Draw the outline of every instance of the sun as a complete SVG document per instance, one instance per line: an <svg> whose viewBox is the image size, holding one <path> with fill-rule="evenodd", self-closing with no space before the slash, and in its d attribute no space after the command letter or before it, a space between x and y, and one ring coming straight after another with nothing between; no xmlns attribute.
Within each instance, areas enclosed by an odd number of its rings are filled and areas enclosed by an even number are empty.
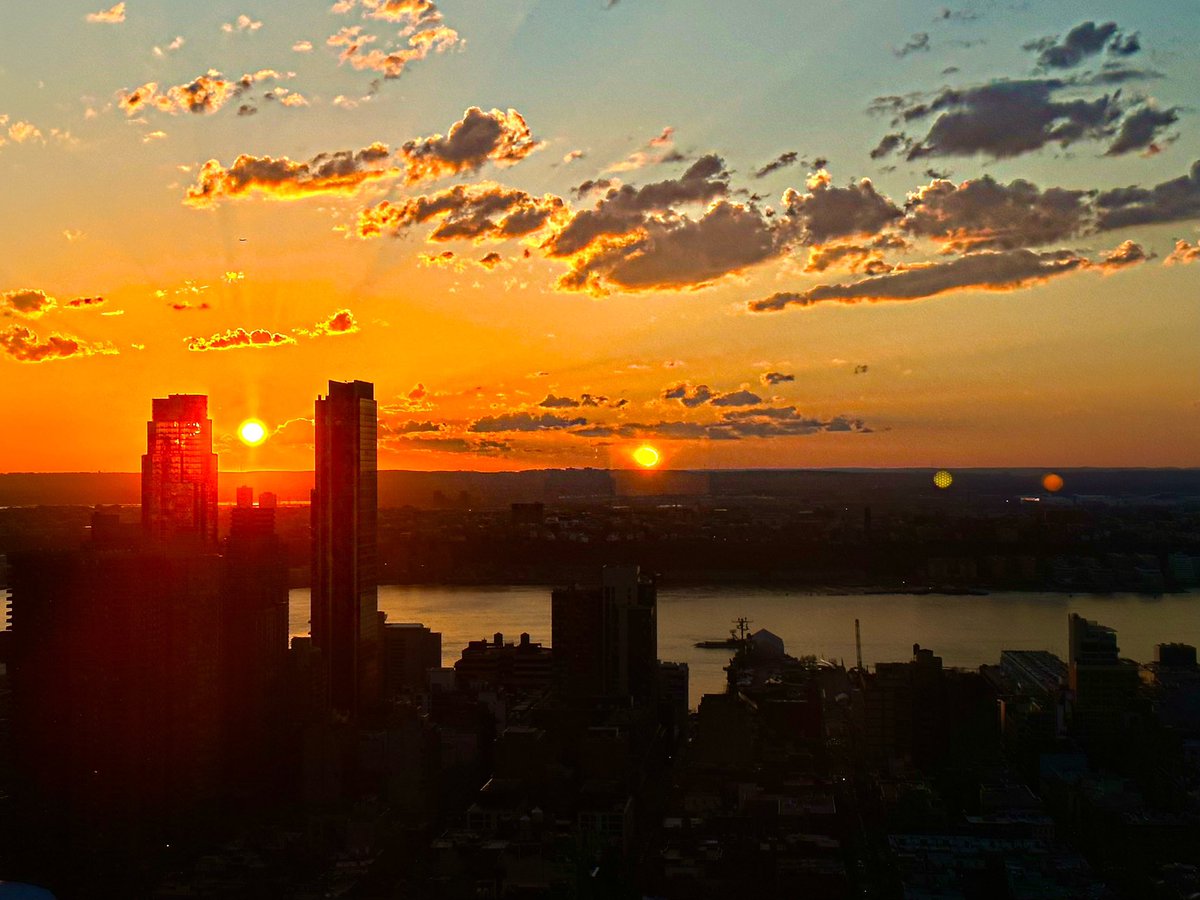
<svg viewBox="0 0 1200 900"><path fill-rule="evenodd" d="M248 419L239 425L237 434L240 440L245 444L252 447L257 446L264 442L267 436L267 430L265 424L256 419Z"/></svg>
<svg viewBox="0 0 1200 900"><path fill-rule="evenodd" d="M632 454L633 458L636 463L644 468L654 468L660 461L660 454L656 449L648 445L643 445L634 450Z"/></svg>

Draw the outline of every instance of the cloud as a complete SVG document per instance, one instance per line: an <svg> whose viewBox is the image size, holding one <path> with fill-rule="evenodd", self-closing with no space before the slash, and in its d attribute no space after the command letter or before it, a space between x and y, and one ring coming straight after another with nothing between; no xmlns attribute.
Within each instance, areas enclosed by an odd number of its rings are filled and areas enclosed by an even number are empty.
<svg viewBox="0 0 1200 900"><path fill-rule="evenodd" d="M151 108L173 115L185 113L202 114L213 114L231 101L242 96L256 84L265 81L282 79L281 74L273 69L263 69L252 73L245 74L235 81L226 80L219 71L211 70L188 83L169 87L161 93L157 82L149 82L131 91L122 92L119 97L118 105L129 117Z"/></svg>
<svg viewBox="0 0 1200 900"><path fill-rule="evenodd" d="M773 160L765 164L754 172L754 178L762 178L774 172L798 162L798 151L789 151L782 153Z"/></svg>
<svg viewBox="0 0 1200 900"><path fill-rule="evenodd" d="M872 431L862 419L846 415L841 415L826 419L803 414L794 407L766 407L768 408L726 411L714 422L663 421L651 423L596 424L574 429L571 433L580 437L610 437L670 440L731 440L785 438L804 436L825 432L868 433Z"/></svg>
<svg viewBox="0 0 1200 900"><path fill-rule="evenodd" d="M668 125L656 136L652 138L642 147L632 153L623 160L606 168L605 172L612 172L633 171L650 165L668 162L680 161L684 158L674 148L674 128Z"/></svg>
<svg viewBox="0 0 1200 900"><path fill-rule="evenodd" d="M782 253L776 233L757 210L722 200L713 205L698 220L676 214L649 217L634 231L622 236L601 241L573 257L571 269L557 281L558 289L566 291L587 291L597 296L615 290L631 291L699 289L722 277L737 273Z"/></svg>
<svg viewBox="0 0 1200 900"><path fill-rule="evenodd" d="M312 42L308 40L298 40L292 44L291 48L294 52L303 53L311 52L313 48Z"/></svg>
<svg viewBox="0 0 1200 900"><path fill-rule="evenodd" d="M185 338L188 350L198 352L244 348L263 348L297 343L293 337L263 329L248 331L240 327L207 338L193 337Z"/></svg>
<svg viewBox="0 0 1200 900"><path fill-rule="evenodd" d="M478 261L479 265L489 270L494 268L502 263L502 256L498 253L493 251L487 253Z"/></svg>
<svg viewBox="0 0 1200 900"><path fill-rule="evenodd" d="M1200 240L1194 246L1183 240L1177 240L1173 249L1169 255L1164 259L1164 265L1185 265L1200 260Z"/></svg>
<svg viewBox="0 0 1200 900"><path fill-rule="evenodd" d="M30 319L35 319L56 307L57 303L55 299L39 289L20 289L11 291L0 293L0 316L7 317L15 315Z"/></svg>
<svg viewBox="0 0 1200 900"><path fill-rule="evenodd" d="M825 243L833 239L855 236L871 236L902 215L901 210L887 197L878 193L868 178L844 187L834 187L828 171L821 169L807 180L808 193L802 194L791 188L783 195L784 213L798 229L801 243L809 245Z"/></svg>
<svg viewBox="0 0 1200 900"><path fill-rule="evenodd" d="M105 297L89 297L76 298L66 302L63 308L74 309L78 309L93 308L102 305L107 302Z"/></svg>
<svg viewBox="0 0 1200 900"><path fill-rule="evenodd" d="M381 419L380 428L385 434L394 435L402 435L416 433L426 433L443 431L444 425L427 420L426 421L408 420L401 422L389 422Z"/></svg>
<svg viewBox="0 0 1200 900"><path fill-rule="evenodd" d="M1141 49L1137 34L1127 35L1120 31L1116 23L1112 21L1097 25L1094 21L1086 21L1071 29L1061 41L1055 36L1042 38L1025 44L1023 49L1038 52L1037 65L1043 69L1068 69L1077 66L1086 59L1099 53L1107 47L1109 53L1118 56L1129 56Z"/></svg>
<svg viewBox="0 0 1200 900"><path fill-rule="evenodd" d="M434 220L439 222L428 238L431 242L461 239L481 240L508 240L537 232L550 222L562 219L566 214L563 200L548 194L540 198L519 190L488 182L471 185L459 185L428 195L419 196L400 202L383 201L359 212L354 232L359 238L368 239L386 233L397 235L415 225Z"/></svg>
<svg viewBox="0 0 1200 900"><path fill-rule="evenodd" d="M727 393L715 392L704 384L693 386L685 382L669 386L662 391L661 397L665 400L676 400L685 407L692 408L708 405L719 407L736 407L753 406L763 402L761 397L744 388Z"/></svg>
<svg viewBox="0 0 1200 900"><path fill-rule="evenodd" d="M55 332L50 335L43 341L29 328L19 325L13 325L6 329L0 330L0 351L19 362L30 363L38 363L53 360L96 355L114 355L119 352L109 344L99 344L86 342L81 339Z"/></svg>
<svg viewBox="0 0 1200 900"><path fill-rule="evenodd" d="M624 399L614 400L606 396L583 393L579 399L571 397L548 394L537 406L544 408L573 408L590 407L594 408L605 407L618 409L626 406L629 402Z"/></svg>
<svg viewBox="0 0 1200 900"><path fill-rule="evenodd" d="M1124 118L1116 137L1105 153L1109 156L1117 156L1136 150L1159 151L1157 141L1163 131L1178 121L1178 109L1174 107L1166 109L1160 109L1152 103L1147 103L1132 112Z"/></svg>
<svg viewBox="0 0 1200 900"><path fill-rule="evenodd" d="M983 155L998 159L1010 158L1054 144L1064 148L1079 142L1118 139L1109 147L1109 154L1120 154L1153 141L1177 109L1161 110L1154 115L1136 112L1125 136L1123 120L1133 105L1118 92L1088 99L1062 93L1077 92L1079 85L1071 80L1040 78L1009 81L998 81L961 89L946 88L926 99L918 96L878 98L871 108L875 111L891 110L895 115L894 123L907 125L934 117L926 137L916 141L902 131L885 136L871 156L877 158L902 149L908 161L930 157Z"/></svg>
<svg viewBox="0 0 1200 900"><path fill-rule="evenodd" d="M929 52L930 48L930 37L928 33L921 32L919 33L914 33L902 47L893 50L894 55L899 58L903 58L913 53L920 52Z"/></svg>
<svg viewBox="0 0 1200 900"><path fill-rule="evenodd" d="M1151 258L1141 245L1131 240L1127 240L1112 250L1102 255L1101 261L1096 265L1103 270L1110 271L1121 269L1144 262Z"/></svg>
<svg viewBox="0 0 1200 900"><path fill-rule="evenodd" d="M234 22L221 24L221 30L226 33L243 32L255 32L261 28L263 24L261 21L256 21L246 14L240 14Z"/></svg>
<svg viewBox="0 0 1200 900"><path fill-rule="evenodd" d="M1090 261L1069 251L1039 253L1026 249L1003 251L983 251L945 262L916 264L896 269L890 273L843 284L822 284L802 292L781 292L747 305L751 312L767 312L781 310L791 305L809 306L828 301L844 303L915 300L966 290L1011 291L1089 267Z"/></svg>
<svg viewBox="0 0 1200 900"><path fill-rule="evenodd" d="M182 47L185 43L185 39L181 36L177 36L164 48L157 46L153 47L152 51L155 56L160 58L165 57L167 53L176 51Z"/></svg>
<svg viewBox="0 0 1200 900"><path fill-rule="evenodd" d="M760 379L763 384L769 386L776 386L780 384L794 382L795 378L794 374L782 373L780 372L770 371L761 375Z"/></svg>
<svg viewBox="0 0 1200 900"><path fill-rule="evenodd" d="M23 121L15 121L8 129L9 137L18 144L36 140L44 143L44 137L42 133L36 126L29 122Z"/></svg>
<svg viewBox="0 0 1200 900"><path fill-rule="evenodd" d="M318 195L354 195L365 182L397 177L399 173L389 165L390 151L385 144L375 143L356 151L347 150L320 154L305 162L295 162L285 157L276 158L239 155L230 167L225 168L215 159L208 160L199 171L196 183L187 189L185 204L201 208L211 207L221 200L241 199L255 195L274 200L293 200Z"/></svg>
<svg viewBox="0 0 1200 900"><path fill-rule="evenodd" d="M586 154L584 150L576 149L569 152L563 156L562 161L563 164L569 164L577 160L584 158Z"/></svg>
<svg viewBox="0 0 1200 900"><path fill-rule="evenodd" d="M834 268L843 268L849 271L874 275L890 271L893 267L884 260L885 251L907 249L908 245L903 238L890 234L881 234L871 240L861 243L854 241L835 241L810 248L804 272L822 272Z"/></svg>
<svg viewBox="0 0 1200 900"><path fill-rule="evenodd" d="M901 228L909 234L942 242L942 252L961 253L984 249L1011 249L1045 245L1078 235L1089 226L1091 214L1090 196L1087 192L1053 187L1042 192L1035 184L1019 179L1003 184L986 175L981 178L956 184L947 180L936 180L909 195Z"/></svg>
<svg viewBox="0 0 1200 900"><path fill-rule="evenodd" d="M391 448L429 452L467 453L483 455L502 455L510 452L514 449L509 442L489 439L470 440L460 437L419 437L399 436L387 441Z"/></svg>
<svg viewBox="0 0 1200 900"><path fill-rule="evenodd" d="M424 59L432 52L444 52L461 43L457 31L445 25L435 5L427 0L382 0L378 3L363 3L365 19L402 22L406 25L397 34L405 43L390 42L384 47L371 47L378 39L375 34L364 33L362 26L345 26L325 40L327 46L339 48L339 64L349 63L354 69L378 72L386 79L399 78L410 63ZM355 4L335 4L331 11L348 12Z"/></svg>
<svg viewBox="0 0 1200 900"><path fill-rule="evenodd" d="M353 314L349 309L340 309L325 320L316 324L311 330L300 330L302 334L310 337L331 336L351 334L360 330Z"/></svg>
<svg viewBox="0 0 1200 900"><path fill-rule="evenodd" d="M126 16L126 2L120 2L109 8L93 13L87 14L85 18L87 22L92 23L117 24L125 22Z"/></svg>
<svg viewBox="0 0 1200 900"><path fill-rule="evenodd" d="M467 171L477 170L489 161L501 166L514 165L541 146L533 137L523 117L514 108L504 112L496 108L486 112L476 106L465 110L463 118L451 126L446 137L438 134L405 143L398 154L407 165L404 182L409 185Z"/></svg>
<svg viewBox="0 0 1200 900"><path fill-rule="evenodd" d="M584 417L565 417L549 413L538 416L527 412L516 412L494 416L488 416L479 419L469 425L468 431L480 433L519 431L524 432L532 432L563 429L588 424Z"/></svg>
<svg viewBox="0 0 1200 900"><path fill-rule="evenodd" d="M1132 226L1172 222L1200 218L1200 161L1196 161L1186 175L1158 184L1151 188L1132 186L1105 191L1098 194L1095 201L1098 229L1103 231Z"/></svg>

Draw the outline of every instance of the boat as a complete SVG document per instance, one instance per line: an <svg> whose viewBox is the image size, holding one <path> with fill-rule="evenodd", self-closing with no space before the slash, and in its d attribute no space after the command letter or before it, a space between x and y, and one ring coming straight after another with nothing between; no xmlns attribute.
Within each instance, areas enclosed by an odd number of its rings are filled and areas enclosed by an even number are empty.
<svg viewBox="0 0 1200 900"><path fill-rule="evenodd" d="M697 642L693 645L700 649L711 649L736 650L743 647L747 638L751 621L745 617L739 617L734 623L736 628L730 630L730 637L720 640L708 640Z"/></svg>

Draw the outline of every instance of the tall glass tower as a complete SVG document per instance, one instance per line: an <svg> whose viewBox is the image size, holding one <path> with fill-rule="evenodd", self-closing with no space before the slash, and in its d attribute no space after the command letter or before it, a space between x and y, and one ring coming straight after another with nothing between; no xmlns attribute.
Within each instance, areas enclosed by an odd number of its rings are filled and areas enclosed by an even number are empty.
<svg viewBox="0 0 1200 900"><path fill-rule="evenodd" d="M196 541L214 547L217 542L217 457L212 451L212 423L207 414L207 397L203 395L170 395L166 398L155 398L152 403L152 420L147 423L147 452L142 458L142 524L148 537L157 542Z"/></svg>
<svg viewBox="0 0 1200 900"><path fill-rule="evenodd" d="M381 661L377 598L376 550L377 516L377 404L373 397L373 384L362 382L342 383L330 381L328 397L318 398L315 405L315 486L312 496L312 560L311 631L314 647L320 652L327 682L329 708L335 718L353 721L377 703L381 688Z"/></svg>

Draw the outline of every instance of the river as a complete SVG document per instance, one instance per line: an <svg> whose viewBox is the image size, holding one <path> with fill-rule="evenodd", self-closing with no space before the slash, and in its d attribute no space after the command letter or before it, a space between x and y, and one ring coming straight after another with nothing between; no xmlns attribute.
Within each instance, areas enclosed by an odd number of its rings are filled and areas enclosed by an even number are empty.
<svg viewBox="0 0 1200 900"><path fill-rule="evenodd" d="M914 642L933 649L950 666L974 668L984 663L996 663L1003 649L1045 649L1067 658L1067 616L1074 612L1116 629L1122 655L1143 662L1152 661L1155 643L1180 642L1200 645L1200 592L1154 597L1130 594L1097 595L1003 592L980 596L832 594L797 590L721 586L660 589L658 597L659 658L689 663L691 706L696 707L702 694L722 691L729 651L697 649L695 641L726 638L736 616L752 619L752 629L765 628L781 637L791 655L815 654L854 665L854 618L861 620L864 663L909 660ZM550 644L550 587L387 586L379 587L379 606L391 622L419 622L442 633L443 665L452 666L469 640L488 639L499 630L511 641L527 630L533 641ZM293 635L308 634L309 590L295 588L290 595L290 627Z"/></svg>

